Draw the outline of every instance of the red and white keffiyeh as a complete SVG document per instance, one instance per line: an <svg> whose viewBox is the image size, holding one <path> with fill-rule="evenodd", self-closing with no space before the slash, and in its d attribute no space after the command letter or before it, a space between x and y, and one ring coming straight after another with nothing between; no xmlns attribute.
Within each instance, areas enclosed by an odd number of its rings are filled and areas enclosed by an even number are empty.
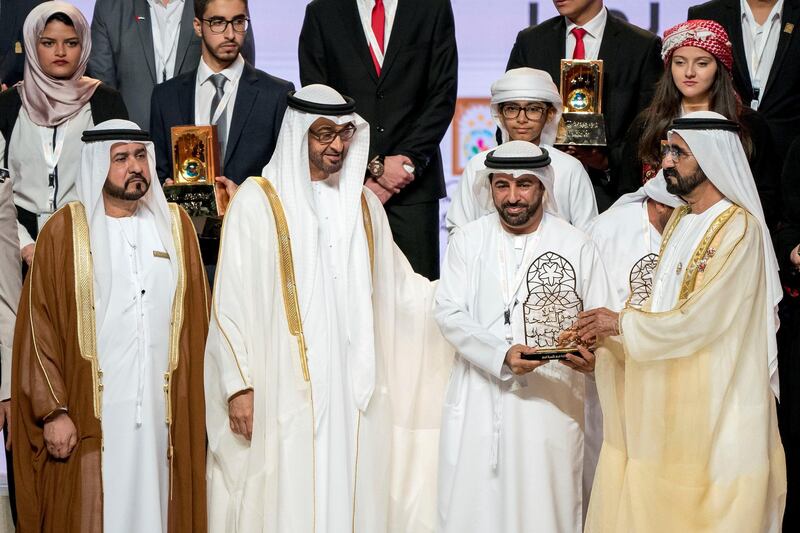
<svg viewBox="0 0 800 533"><path fill-rule="evenodd" d="M720 62L724 65L727 71L731 72L733 64L732 44L725 29L719 23L709 20L690 20L665 30L664 35L661 55L665 65L669 65L672 56L675 50L682 47L694 47L702 49L710 53Z"/></svg>

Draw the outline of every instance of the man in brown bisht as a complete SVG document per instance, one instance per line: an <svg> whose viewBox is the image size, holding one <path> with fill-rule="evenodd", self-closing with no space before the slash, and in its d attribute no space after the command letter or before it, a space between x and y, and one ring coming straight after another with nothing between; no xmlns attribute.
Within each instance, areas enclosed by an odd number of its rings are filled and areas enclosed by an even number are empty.
<svg viewBox="0 0 800 533"><path fill-rule="evenodd" d="M206 531L205 440L203 381L203 354L208 325L208 289L193 225L181 208L167 203L155 174L153 147L147 134L130 121L112 120L85 131L78 191L80 201L69 204L53 215L41 230L33 263L24 286L15 335L12 377L12 433L19 519L17 532L200 533Z"/></svg>

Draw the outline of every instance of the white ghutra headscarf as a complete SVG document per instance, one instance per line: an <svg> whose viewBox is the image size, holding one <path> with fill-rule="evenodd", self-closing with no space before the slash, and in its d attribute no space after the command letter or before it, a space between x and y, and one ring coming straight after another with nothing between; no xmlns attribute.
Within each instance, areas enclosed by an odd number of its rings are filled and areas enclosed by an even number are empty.
<svg viewBox="0 0 800 533"><path fill-rule="evenodd" d="M159 237L169 256L173 275L172 288L176 286L179 267L172 232L171 218L167 202L156 173L154 147L148 133L143 131L133 122L115 119L103 122L84 132L80 175L77 180L77 192L79 201L83 204L87 218L92 256L96 321L96 330L99 336L108 309L113 277L111 266L108 225L103 196L103 188L107 178L111 160L110 156L112 145L120 143L142 143L146 148L151 181L149 191L139 200L138 209L147 211L155 222Z"/></svg>
<svg viewBox="0 0 800 533"><path fill-rule="evenodd" d="M783 294L779 276L779 267L757 189L735 124L718 113L707 111L689 113L674 121L667 137L677 134L686 142L702 170L717 189L731 202L745 209L758 220L761 225L767 286L767 304L768 358L770 380L773 391L777 397L779 393L777 346L776 334L779 327L778 306Z"/></svg>
<svg viewBox="0 0 800 533"><path fill-rule="evenodd" d="M308 130L318 118L326 118L338 125L352 123L357 127L339 174L339 206L344 226L342 234L347 236L345 274L347 352L353 396L356 406L362 411L366 410L375 386L375 345L373 319L371 273L368 243L363 224L361 198L369 151L369 124L355 112L355 103L326 85L315 84L304 87L289 97L289 106L285 114L274 154L262 175L271 182L279 196L285 212L290 233L301 318L304 322L313 309L314 281L318 266L319 228L312 188L309 163Z"/></svg>
<svg viewBox="0 0 800 533"><path fill-rule="evenodd" d="M502 103L512 101L532 101L547 102L555 108L555 116L545 124L540 137L540 144L552 146L555 141L559 124L563 109L563 103L558 89L549 74L542 70L524 67L509 70L491 86L491 112L494 120L501 132L503 143L509 141L510 136L503 123L500 107Z"/></svg>

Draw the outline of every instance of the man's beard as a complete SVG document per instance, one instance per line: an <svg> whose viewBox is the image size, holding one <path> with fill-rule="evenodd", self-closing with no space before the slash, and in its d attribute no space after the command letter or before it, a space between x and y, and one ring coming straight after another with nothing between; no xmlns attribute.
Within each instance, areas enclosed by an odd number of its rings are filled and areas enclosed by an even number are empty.
<svg viewBox="0 0 800 533"><path fill-rule="evenodd" d="M541 200L533 204L529 204L522 202L511 203L507 202L503 203L498 209L498 213L502 220L510 227L518 227L526 225L533 217L541 205ZM526 207L526 209L518 214L511 214L506 211L511 207Z"/></svg>
<svg viewBox="0 0 800 533"><path fill-rule="evenodd" d="M309 156L312 164L329 176L338 172L342 169L345 159L347 153L347 149L343 149L338 154L334 152L332 153L327 153L328 149L323 150L323 151L315 153L310 153ZM326 154L329 155L340 155L338 163L327 164L324 159Z"/></svg>
<svg viewBox="0 0 800 533"><path fill-rule="evenodd" d="M103 187L104 192L110 197L127 201L136 201L142 198L149 190L150 184L141 174L131 174L126 180L123 187L118 187L107 179ZM129 191L128 189L129 185L133 185L133 189Z"/></svg>
<svg viewBox="0 0 800 533"><path fill-rule="evenodd" d="M669 193L679 196L685 196L691 193L698 186L708 178L699 166L694 173L685 177L678 173L675 168L668 168L663 170L663 174L666 181L666 188ZM675 178L674 182L668 178Z"/></svg>

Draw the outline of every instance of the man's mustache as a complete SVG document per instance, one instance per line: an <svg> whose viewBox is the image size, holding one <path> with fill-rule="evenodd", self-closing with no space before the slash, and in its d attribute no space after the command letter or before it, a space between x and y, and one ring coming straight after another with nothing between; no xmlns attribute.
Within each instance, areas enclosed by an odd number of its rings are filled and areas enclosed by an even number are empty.
<svg viewBox="0 0 800 533"><path fill-rule="evenodd" d="M145 183L146 185L147 181L143 175L144 174L138 173L132 173L126 180L125 184L126 188L128 185L133 183L137 181L141 181Z"/></svg>
<svg viewBox="0 0 800 533"><path fill-rule="evenodd" d="M663 170L663 174L665 178L669 177L673 177L676 178L680 177L676 170L673 168L668 168Z"/></svg>

